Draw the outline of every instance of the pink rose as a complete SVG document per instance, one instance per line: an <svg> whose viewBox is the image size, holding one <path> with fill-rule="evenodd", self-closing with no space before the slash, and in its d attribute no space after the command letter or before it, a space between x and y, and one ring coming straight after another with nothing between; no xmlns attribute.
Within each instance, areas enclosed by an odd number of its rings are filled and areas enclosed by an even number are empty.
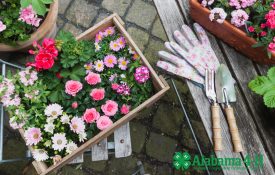
<svg viewBox="0 0 275 175"><path fill-rule="evenodd" d="M113 83L112 85L112 89L115 90L117 90L119 86L117 83Z"/></svg>
<svg viewBox="0 0 275 175"><path fill-rule="evenodd" d="M66 82L65 87L65 92L70 95L74 96L81 90L83 86L82 83L81 83L78 81L70 80Z"/></svg>
<svg viewBox="0 0 275 175"><path fill-rule="evenodd" d="M71 106L72 106L73 109L76 109L78 107L78 103L77 102L73 102Z"/></svg>
<svg viewBox="0 0 275 175"><path fill-rule="evenodd" d="M85 79L87 82L87 83L91 85L95 85L101 82L101 80L100 75L92 72L90 72L85 78Z"/></svg>
<svg viewBox="0 0 275 175"><path fill-rule="evenodd" d="M83 120L87 123L92 123L96 121L100 116L100 115L96 110L95 108L90 108L92 109L86 109L86 110L83 116L82 117Z"/></svg>
<svg viewBox="0 0 275 175"><path fill-rule="evenodd" d="M125 115L129 113L130 109L130 106L128 105L123 104L120 110L121 114L125 114Z"/></svg>
<svg viewBox="0 0 275 175"><path fill-rule="evenodd" d="M90 95L93 99L94 101L98 101L104 99L105 95L105 90L103 89L93 89L90 94Z"/></svg>
<svg viewBox="0 0 275 175"><path fill-rule="evenodd" d="M112 120L110 118L106 116L101 116L97 121L96 123L98 128L98 129L103 130L107 128L113 124Z"/></svg>
<svg viewBox="0 0 275 175"><path fill-rule="evenodd" d="M101 108L105 115L110 116L114 116L118 110L118 105L115 101L109 100L105 102L105 104L101 106Z"/></svg>

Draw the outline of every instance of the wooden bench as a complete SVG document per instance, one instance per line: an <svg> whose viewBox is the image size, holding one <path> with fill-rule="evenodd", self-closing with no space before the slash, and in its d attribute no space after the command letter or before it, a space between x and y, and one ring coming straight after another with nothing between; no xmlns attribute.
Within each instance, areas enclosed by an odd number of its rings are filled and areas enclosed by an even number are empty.
<svg viewBox="0 0 275 175"><path fill-rule="evenodd" d="M249 167L242 171L222 169L223 174L234 175L240 174L241 175L251 174L260 175L274 175L275 173L274 169L275 155L275 129L274 125L275 117L275 113L267 109L264 105L261 97L250 91L247 86L248 82L258 75L266 74L268 66L261 66L254 63L237 52L233 49L214 37L213 35L209 34L209 38L211 42L212 47L220 61L228 66L237 82L236 88L237 102L233 106L235 110L236 121L239 128L241 140L244 148L243 153L234 153L233 150L227 122L223 112L220 108L221 123L223 142L224 147L223 151L215 152L216 156L220 158L240 158L244 161L245 156L248 155L253 156L261 154L263 155L264 164L262 169L253 169ZM189 4L188 0L154 0L155 5L167 35L170 41L174 40L173 35L174 31L181 28L182 24L188 24L190 27L193 22L189 16ZM204 90L187 81L187 84L191 93L209 138L212 143L212 129L210 105L204 93Z"/></svg>

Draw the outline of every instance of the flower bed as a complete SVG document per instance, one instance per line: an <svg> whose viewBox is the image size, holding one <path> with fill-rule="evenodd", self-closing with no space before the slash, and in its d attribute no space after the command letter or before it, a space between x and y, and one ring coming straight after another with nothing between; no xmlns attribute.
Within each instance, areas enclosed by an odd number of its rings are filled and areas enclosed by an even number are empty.
<svg viewBox="0 0 275 175"><path fill-rule="evenodd" d="M274 45L274 38L275 34L273 30L272 23L273 18L272 17L273 9L272 5L274 1L266 1L264 5L261 1L232 1L234 0L229 1L213 0L209 1L205 0L201 1L194 0L190 0L191 17L196 21L206 28L212 33L253 60L259 63L268 64L275 64Z"/></svg>
<svg viewBox="0 0 275 175"><path fill-rule="evenodd" d="M20 128L27 145L29 146L36 161L34 164L39 174L46 174L63 166L68 163L105 137L112 133L115 129L129 121L142 109L149 106L161 97L169 88L164 80L161 81L123 27L120 18L114 14L82 34L77 40L68 32L60 32L56 39L44 39L42 45L34 43L35 50L29 50L35 57L34 62L29 63L27 68L15 75L2 80L1 86L1 100L11 116L10 121L11 126L16 129Z"/></svg>
<svg viewBox="0 0 275 175"><path fill-rule="evenodd" d="M58 0L49 0L45 1L37 0L32 1L26 0L20 0L22 1L14 0L0 1L0 51L12 51L25 50L31 46L33 41L40 41L44 37L51 37L55 35L56 29L56 22L58 11Z"/></svg>

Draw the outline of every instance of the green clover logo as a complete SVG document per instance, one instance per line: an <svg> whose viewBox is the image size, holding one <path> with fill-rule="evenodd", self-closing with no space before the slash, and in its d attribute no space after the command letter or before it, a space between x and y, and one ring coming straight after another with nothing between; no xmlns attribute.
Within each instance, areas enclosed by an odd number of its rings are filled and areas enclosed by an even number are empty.
<svg viewBox="0 0 275 175"><path fill-rule="evenodd" d="M183 152L176 152L173 157L173 165L177 171L178 170L181 169L185 170L189 168L191 164L190 160L191 158L190 154L187 152L181 153Z"/></svg>

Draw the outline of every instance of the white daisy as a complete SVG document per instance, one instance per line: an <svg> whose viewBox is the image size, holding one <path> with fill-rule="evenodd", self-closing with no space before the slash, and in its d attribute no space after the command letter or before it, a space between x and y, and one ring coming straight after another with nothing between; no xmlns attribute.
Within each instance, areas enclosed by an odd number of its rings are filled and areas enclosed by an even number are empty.
<svg viewBox="0 0 275 175"><path fill-rule="evenodd" d="M44 126L45 127L45 131L50 133L53 134L54 132L55 125L53 123L49 123Z"/></svg>
<svg viewBox="0 0 275 175"><path fill-rule="evenodd" d="M48 124L51 123L53 123L55 119L54 117L48 117L46 120Z"/></svg>
<svg viewBox="0 0 275 175"><path fill-rule="evenodd" d="M81 132L83 133L79 133L79 140L80 142L84 142L87 138L87 136L86 132Z"/></svg>
<svg viewBox="0 0 275 175"><path fill-rule="evenodd" d="M102 60L98 60L94 62L94 69L99 72L102 72L104 69L104 62Z"/></svg>
<svg viewBox="0 0 275 175"><path fill-rule="evenodd" d="M61 122L64 124L68 124L70 121L70 119L68 115L62 115L61 118Z"/></svg>
<svg viewBox="0 0 275 175"><path fill-rule="evenodd" d="M74 132L78 134L81 133L83 133L85 129L85 124L82 118L77 117L73 117L70 123L70 129Z"/></svg>
<svg viewBox="0 0 275 175"><path fill-rule="evenodd" d="M33 153L32 151L33 156L36 161L44 161L48 159L49 158L48 154L45 150L41 149L34 149Z"/></svg>
<svg viewBox="0 0 275 175"><path fill-rule="evenodd" d="M59 151L63 150L66 146L67 142L67 140L65 136L65 133L57 133L52 137L52 141L53 145L52 146L54 150L58 150Z"/></svg>
<svg viewBox="0 0 275 175"><path fill-rule="evenodd" d="M78 148L76 144L73 142L69 142L66 147L66 151L69 155L70 154L75 150Z"/></svg>
<svg viewBox="0 0 275 175"><path fill-rule="evenodd" d="M62 108L59 104L53 103L55 104L51 104L47 106L44 112L45 112L45 115L49 116L47 117L52 117L57 118L60 114L61 116L63 111Z"/></svg>
<svg viewBox="0 0 275 175"><path fill-rule="evenodd" d="M94 42L95 47L95 51L99 51L101 49L100 45L96 42L95 44Z"/></svg>

